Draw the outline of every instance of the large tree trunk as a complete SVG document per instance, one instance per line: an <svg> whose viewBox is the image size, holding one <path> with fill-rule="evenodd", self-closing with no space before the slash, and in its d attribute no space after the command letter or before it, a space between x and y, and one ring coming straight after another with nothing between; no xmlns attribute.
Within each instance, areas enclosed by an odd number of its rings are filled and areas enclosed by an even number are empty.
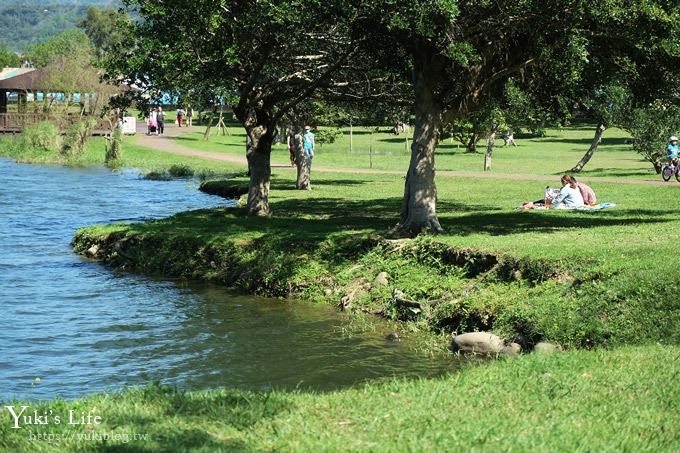
<svg viewBox="0 0 680 453"><path fill-rule="evenodd" d="M271 214L268 198L270 186L271 170L270 158L272 145L274 137L273 124L269 128L259 124L258 126L247 129L249 141L247 156L250 180L247 205L248 215L255 216L266 216Z"/></svg>
<svg viewBox="0 0 680 453"><path fill-rule="evenodd" d="M601 141L603 134L607 127L604 123L600 122L597 126L594 137L592 141L589 149L581 159L570 171L577 173L581 171L585 165L589 162Z"/></svg>
<svg viewBox="0 0 680 453"><path fill-rule="evenodd" d="M468 141L466 145L466 152L469 153L476 153L477 151L477 143L478 143L480 139L479 135L475 132L474 132L468 137Z"/></svg>
<svg viewBox="0 0 680 453"><path fill-rule="evenodd" d="M427 74L427 62L419 61L417 56L414 74L415 104L416 119L411 149L411 158L409 168L406 175L405 188L399 223L396 228L402 233L409 235L416 235L422 232L438 233L443 231L436 214L437 193L435 183L435 169L434 154L438 142L441 123L441 108L434 96L432 83Z"/></svg>
<svg viewBox="0 0 680 453"><path fill-rule="evenodd" d="M491 131L488 137L486 150L484 158L484 171L488 171L491 169L493 148L495 143L496 131Z"/></svg>

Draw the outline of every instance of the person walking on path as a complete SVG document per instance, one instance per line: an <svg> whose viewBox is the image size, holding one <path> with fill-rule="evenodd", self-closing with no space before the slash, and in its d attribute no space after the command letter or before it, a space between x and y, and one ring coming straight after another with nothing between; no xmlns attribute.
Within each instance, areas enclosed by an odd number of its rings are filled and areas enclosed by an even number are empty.
<svg viewBox="0 0 680 453"><path fill-rule="evenodd" d="M182 122L185 115L185 110L181 107L180 106L177 110L177 121L178 127L182 127Z"/></svg>
<svg viewBox="0 0 680 453"><path fill-rule="evenodd" d="M157 128L159 136L164 134L164 119L165 113L162 109L159 105L156 117L157 121Z"/></svg>
<svg viewBox="0 0 680 453"><path fill-rule="evenodd" d="M187 127L191 127L192 125L193 109L190 105L187 107L186 116L186 125Z"/></svg>

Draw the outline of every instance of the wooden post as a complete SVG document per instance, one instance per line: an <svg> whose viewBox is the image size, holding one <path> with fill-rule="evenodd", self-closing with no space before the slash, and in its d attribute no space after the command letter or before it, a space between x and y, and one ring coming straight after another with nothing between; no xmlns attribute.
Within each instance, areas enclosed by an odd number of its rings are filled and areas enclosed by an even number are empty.
<svg viewBox="0 0 680 453"><path fill-rule="evenodd" d="M350 154L352 154L353 150L353 130L352 119L350 116Z"/></svg>
<svg viewBox="0 0 680 453"><path fill-rule="evenodd" d="M373 130L371 129L370 139L369 146L369 168L373 169L372 168L372 153L373 135Z"/></svg>
<svg viewBox="0 0 680 453"><path fill-rule="evenodd" d="M6 90L0 90L0 113L7 113L7 97L8 91Z"/></svg>

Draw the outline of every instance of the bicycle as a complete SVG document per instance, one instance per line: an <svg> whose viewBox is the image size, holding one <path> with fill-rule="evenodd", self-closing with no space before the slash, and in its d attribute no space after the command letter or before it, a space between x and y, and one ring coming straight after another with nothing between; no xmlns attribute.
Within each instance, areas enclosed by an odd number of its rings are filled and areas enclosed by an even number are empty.
<svg viewBox="0 0 680 453"><path fill-rule="evenodd" d="M668 182L674 174L677 181L680 182L680 164L676 165L672 162L667 162L662 169L662 179L666 182Z"/></svg>

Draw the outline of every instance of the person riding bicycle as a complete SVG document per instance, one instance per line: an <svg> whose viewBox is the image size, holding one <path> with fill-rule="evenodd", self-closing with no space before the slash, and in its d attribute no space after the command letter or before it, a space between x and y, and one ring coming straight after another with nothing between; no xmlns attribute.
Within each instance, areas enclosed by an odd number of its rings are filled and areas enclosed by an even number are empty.
<svg viewBox="0 0 680 453"><path fill-rule="evenodd" d="M678 145L678 136L671 136L669 139L669 143L666 148L666 156L673 165L678 165L678 157L680 154L680 149Z"/></svg>

